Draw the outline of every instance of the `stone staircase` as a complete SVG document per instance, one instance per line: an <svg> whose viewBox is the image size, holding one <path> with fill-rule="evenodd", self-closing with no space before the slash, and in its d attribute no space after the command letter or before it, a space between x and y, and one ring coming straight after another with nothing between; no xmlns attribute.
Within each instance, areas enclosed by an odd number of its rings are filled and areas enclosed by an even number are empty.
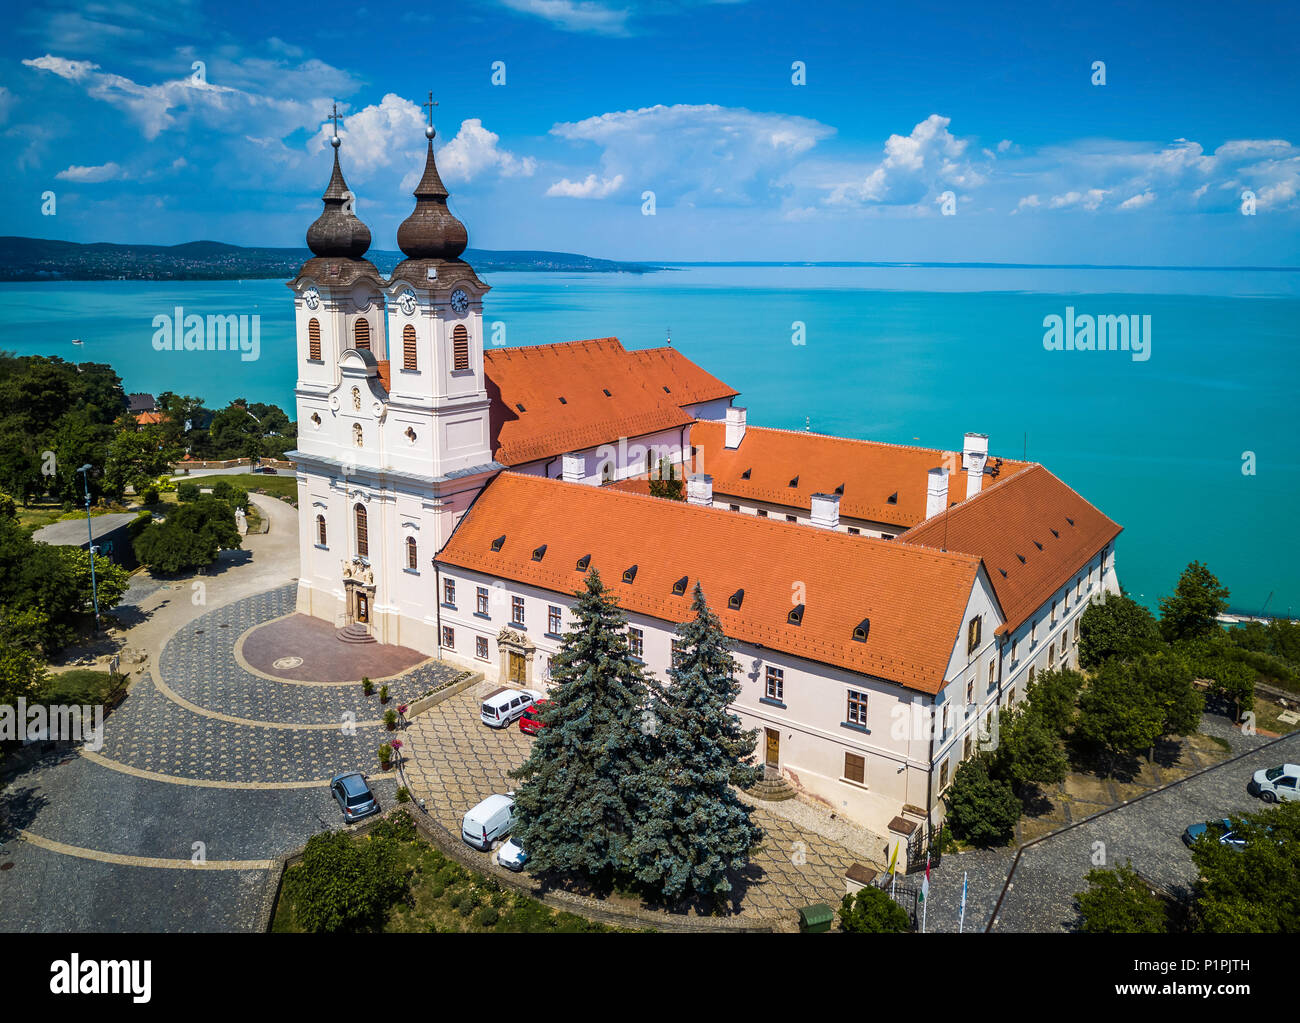
<svg viewBox="0 0 1300 1023"><path fill-rule="evenodd" d="M358 623L354 623L336 630L336 637L342 642L350 644L364 644L377 642L366 626Z"/></svg>
<svg viewBox="0 0 1300 1023"><path fill-rule="evenodd" d="M745 792L757 799L767 801L784 801L795 797L797 793L794 787L783 777L779 771L765 766L763 777Z"/></svg>

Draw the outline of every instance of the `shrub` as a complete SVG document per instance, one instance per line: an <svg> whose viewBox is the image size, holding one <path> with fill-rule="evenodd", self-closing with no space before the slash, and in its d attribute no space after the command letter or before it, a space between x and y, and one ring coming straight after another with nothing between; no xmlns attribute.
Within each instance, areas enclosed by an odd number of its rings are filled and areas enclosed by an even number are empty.
<svg viewBox="0 0 1300 1023"><path fill-rule="evenodd" d="M151 506L158 504L160 497L159 490L155 487L148 487L143 494L143 504Z"/></svg>
<svg viewBox="0 0 1300 1023"><path fill-rule="evenodd" d="M1010 840L1021 813L1021 802L1008 782L990 777L985 757L977 756L959 767L944 798L948 808L947 820L957 837L978 846L1002 845Z"/></svg>
<svg viewBox="0 0 1300 1023"><path fill-rule="evenodd" d="M853 895L845 895L841 903L840 922L842 930L851 933L903 933L911 931L911 921L907 913L882 889L872 886L866 886Z"/></svg>
<svg viewBox="0 0 1300 1023"><path fill-rule="evenodd" d="M370 832L371 837L383 840L392 840L400 842L411 842L417 840L418 834L414 821L405 810L401 810L377 822Z"/></svg>
<svg viewBox="0 0 1300 1023"><path fill-rule="evenodd" d="M284 877L284 892L292 906L295 919L306 931L317 933L333 933L369 929L380 925L387 910L404 890L404 880L398 865L395 846L392 842L379 840L358 842L344 832L328 832L312 836L307 844L302 862L289 869Z"/></svg>
<svg viewBox="0 0 1300 1023"><path fill-rule="evenodd" d="M499 911L491 905L486 905L480 909L475 921L481 926L486 927L492 927L496 925L500 916Z"/></svg>
<svg viewBox="0 0 1300 1023"><path fill-rule="evenodd" d="M411 799L409 790L406 786L402 786L398 788L396 796L398 803L408 803Z"/></svg>
<svg viewBox="0 0 1300 1023"><path fill-rule="evenodd" d="M374 690L373 682L366 676L360 681L365 695L371 695Z"/></svg>
<svg viewBox="0 0 1300 1023"><path fill-rule="evenodd" d="M177 490L178 500L182 502L190 502L198 500L200 496L200 491L197 483L189 482L183 482L178 485Z"/></svg>
<svg viewBox="0 0 1300 1023"><path fill-rule="evenodd" d="M230 482L221 478L215 482L212 487L212 496L219 500L230 501L234 495L234 489Z"/></svg>
<svg viewBox="0 0 1300 1023"><path fill-rule="evenodd" d="M1082 919L1081 929L1086 933L1165 933L1168 929L1168 915L1164 902L1150 890L1129 864L1115 869L1093 869L1087 874L1088 890L1075 895Z"/></svg>
<svg viewBox="0 0 1300 1023"><path fill-rule="evenodd" d="M386 763L390 761L392 756L392 748L389 744L385 743L379 746L377 750L378 756L382 763Z"/></svg>
<svg viewBox="0 0 1300 1023"><path fill-rule="evenodd" d="M385 711L383 719L387 728L391 730L396 726L397 720L397 713L391 708Z"/></svg>

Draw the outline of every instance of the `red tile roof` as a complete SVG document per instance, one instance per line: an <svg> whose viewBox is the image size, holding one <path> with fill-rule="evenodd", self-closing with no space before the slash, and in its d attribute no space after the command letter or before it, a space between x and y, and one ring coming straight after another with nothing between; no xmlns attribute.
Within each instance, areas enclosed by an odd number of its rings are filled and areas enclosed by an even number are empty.
<svg viewBox="0 0 1300 1023"><path fill-rule="evenodd" d="M1042 466L1033 464L1013 474L998 485L898 536L896 543L969 553L982 558L1006 618L1002 631L1014 631L1062 587L1075 578L1081 567L1117 536L1122 528Z"/></svg>
<svg viewBox="0 0 1300 1023"><path fill-rule="evenodd" d="M697 578L731 638L934 694L940 689L979 567L978 557L937 551L597 487L508 472L495 477L470 508L436 561L571 596L581 587L584 574L574 566L586 554L624 608L673 624L690 618L691 592ZM798 585L805 610L800 626L787 623ZM852 640L853 630L865 619L871 620L866 643ZM745 594L738 610L728 608L728 598L742 588ZM673 596L673 583L684 576L690 580L683 595ZM633 582L623 583L624 572L636 565ZM490 550L494 539L506 537L500 551ZM534 550L546 546L542 561L533 561Z"/></svg>
<svg viewBox="0 0 1300 1023"><path fill-rule="evenodd" d="M967 472L961 468L961 453L835 437L820 434L749 426L738 449L726 449L724 423L699 421L691 430L691 443L699 449L694 471L712 475L714 495L746 498L810 510L812 494L833 493L843 484L840 516L868 520L908 528L925 520L928 470L943 465L949 465L949 502L966 500ZM989 458L983 482L986 491L1027 463ZM798 486L789 486L797 476Z"/></svg>
<svg viewBox="0 0 1300 1023"><path fill-rule="evenodd" d="M514 465L666 430L679 429L693 421L681 405L737 393L673 350L653 349L646 352L628 352L615 337L535 346L489 349L483 353L488 394L492 402L491 425L494 459L506 465Z"/></svg>

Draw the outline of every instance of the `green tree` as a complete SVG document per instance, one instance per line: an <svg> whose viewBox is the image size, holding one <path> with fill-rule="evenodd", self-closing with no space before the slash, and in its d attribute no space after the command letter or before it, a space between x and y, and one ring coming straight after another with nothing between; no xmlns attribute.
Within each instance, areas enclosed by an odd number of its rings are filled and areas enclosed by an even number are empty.
<svg viewBox="0 0 1300 1023"><path fill-rule="evenodd" d="M1030 701L1021 708L999 712L998 745L991 755L989 763L990 775L1009 783L1020 793L1040 784L1053 784L1064 780L1069 767L1060 736L1049 725L1045 717L1037 711Z"/></svg>
<svg viewBox="0 0 1300 1023"><path fill-rule="evenodd" d="M1220 629L1216 617L1226 611L1229 591L1205 565L1195 560L1182 573L1174 594L1160 600L1160 630L1166 641L1188 640L1208 635Z"/></svg>
<svg viewBox="0 0 1300 1023"><path fill-rule="evenodd" d="M171 457L176 453L165 451L161 432L156 426L148 426L138 431L132 426L117 433L109 444L104 465L104 489L115 496L121 496L128 487L140 492L148 483L167 471Z"/></svg>
<svg viewBox="0 0 1300 1023"><path fill-rule="evenodd" d="M221 549L236 549L242 546L232 506L205 494L195 501L178 505L171 509L163 522L150 524L144 528L134 542L135 553L141 563L162 574L174 574L203 567L212 563Z"/></svg>
<svg viewBox="0 0 1300 1023"><path fill-rule="evenodd" d="M1084 611L1080 621L1079 662L1084 669L1094 670L1111 657L1129 659L1159 646L1161 637L1158 623L1150 611L1127 596L1109 592L1102 601L1092 603Z"/></svg>
<svg viewBox="0 0 1300 1023"><path fill-rule="evenodd" d="M1086 933L1167 933L1171 927L1166 903L1149 888L1130 864L1113 869L1092 869L1086 876L1088 890L1075 894L1082 920L1081 930Z"/></svg>
<svg viewBox="0 0 1300 1023"><path fill-rule="evenodd" d="M1153 703L1151 692L1136 679L1132 667L1124 662L1112 659L1104 663L1093 676L1079 699L1080 712L1075 731L1079 738L1102 749L1113 759L1118 755L1149 750L1163 733L1165 721L1165 709Z"/></svg>
<svg viewBox="0 0 1300 1023"><path fill-rule="evenodd" d="M866 886L853 895L845 895L842 900L840 912L840 924L843 931L850 933L905 933L911 931L911 922L907 913L883 889L873 886Z"/></svg>
<svg viewBox="0 0 1300 1023"><path fill-rule="evenodd" d="M1173 649L1166 648L1159 651L1144 654L1131 663L1132 677L1146 694L1150 704L1161 710L1161 734L1186 735L1196 731L1204 708L1204 698L1192 684L1192 669L1187 659Z"/></svg>
<svg viewBox="0 0 1300 1023"><path fill-rule="evenodd" d="M1232 817L1233 830L1246 840L1244 848L1237 849L1217 841L1213 829L1197 840L1191 850L1200 877L1192 890L1197 930L1212 933L1294 933L1300 930L1300 803L1290 802L1253 814L1248 822Z"/></svg>
<svg viewBox="0 0 1300 1023"><path fill-rule="evenodd" d="M510 774L524 780L515 797L515 835L529 853L535 869L571 872L603 884L629 873L635 824L644 812L639 784L652 756L647 718L652 683L629 649L626 616L592 568L573 608L574 625L567 631L552 662L553 687L540 716L543 724L526 762Z"/></svg>
<svg viewBox="0 0 1300 1023"><path fill-rule="evenodd" d="M651 474L649 482L649 493L653 496L681 501L685 499L685 483L678 475L675 466L664 456L660 461L656 472Z"/></svg>
<svg viewBox="0 0 1300 1023"><path fill-rule="evenodd" d="M1026 697L1028 704L1042 723L1061 739L1067 739L1072 732L1077 712L1078 697L1085 681L1083 673L1067 668L1039 672L1026 689Z"/></svg>
<svg viewBox="0 0 1300 1023"><path fill-rule="evenodd" d="M991 776L987 757L978 754L959 765L944 798L947 808L946 819L956 837L982 847L1006 844L1012 838L1022 810L1021 802L1008 782Z"/></svg>
<svg viewBox="0 0 1300 1023"><path fill-rule="evenodd" d="M751 809L739 799L731 785L746 787L758 781L763 771L752 762L758 731L746 731L729 707L741 692L729 643L698 582L693 595L694 618L678 626L678 657L668 673L671 685L653 690L649 718L653 755L640 782L643 800L631 851L637 879L671 901L691 893L718 899L733 888L728 874L747 865L749 850L761 838L761 830L751 820Z"/></svg>
<svg viewBox="0 0 1300 1023"><path fill-rule="evenodd" d="M283 883L284 894L291 904L296 922L308 932L334 933L376 929L382 925L386 912L405 890L405 879L399 867L397 848L392 838L371 837L358 840L343 832L326 832L311 836L305 848L302 861L287 871Z"/></svg>

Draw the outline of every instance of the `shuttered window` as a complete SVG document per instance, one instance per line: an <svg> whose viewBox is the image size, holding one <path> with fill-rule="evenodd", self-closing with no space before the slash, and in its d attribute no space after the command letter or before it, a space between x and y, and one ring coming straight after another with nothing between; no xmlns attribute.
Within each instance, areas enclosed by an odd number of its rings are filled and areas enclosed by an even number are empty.
<svg viewBox="0 0 1300 1023"><path fill-rule="evenodd" d="M407 563L408 570L416 570L418 565L417 548L417 544L414 537L408 537L406 541Z"/></svg>
<svg viewBox="0 0 1300 1023"><path fill-rule="evenodd" d="M322 357L321 352L321 347L320 326L317 319L313 318L309 322L308 327L309 349L309 360L316 361L321 361Z"/></svg>
<svg viewBox="0 0 1300 1023"><path fill-rule="evenodd" d="M845 752L844 767L844 776L847 780L861 784L865 784L865 758L860 755Z"/></svg>
<svg viewBox="0 0 1300 1023"><path fill-rule="evenodd" d="M467 328L461 323L455 327L452 334L453 346L452 370L464 370L469 368L469 341Z"/></svg>
<svg viewBox="0 0 1300 1023"><path fill-rule="evenodd" d="M368 557L367 513L363 505L357 504L355 508L356 544L358 556Z"/></svg>
<svg viewBox="0 0 1300 1023"><path fill-rule="evenodd" d="M359 350L371 350L371 343L370 326L368 320L360 319L354 323L354 347Z"/></svg>
<svg viewBox="0 0 1300 1023"><path fill-rule="evenodd" d="M403 332L403 369L407 371L417 371L416 334L413 326L405 325Z"/></svg>
<svg viewBox="0 0 1300 1023"><path fill-rule="evenodd" d="M317 520L318 540L319 545L323 547L327 545L327 532L325 519L323 515L317 515L316 520Z"/></svg>

